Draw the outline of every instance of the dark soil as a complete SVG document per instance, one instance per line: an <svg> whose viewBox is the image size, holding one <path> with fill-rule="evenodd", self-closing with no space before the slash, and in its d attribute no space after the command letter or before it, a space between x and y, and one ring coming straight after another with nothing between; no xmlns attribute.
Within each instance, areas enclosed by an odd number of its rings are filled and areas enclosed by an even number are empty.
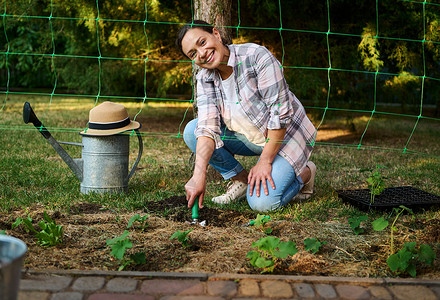
<svg viewBox="0 0 440 300"><path fill-rule="evenodd" d="M149 213L156 213L161 214L165 219L178 222L191 222L191 211L187 206L187 202L185 196L174 196L160 201L150 202L145 210ZM241 225L246 224L247 220L255 218L257 214L247 213L241 213L236 211L215 209L215 208L204 207L199 210L199 222L206 221L206 226L223 227L228 227L234 225L240 226Z"/></svg>

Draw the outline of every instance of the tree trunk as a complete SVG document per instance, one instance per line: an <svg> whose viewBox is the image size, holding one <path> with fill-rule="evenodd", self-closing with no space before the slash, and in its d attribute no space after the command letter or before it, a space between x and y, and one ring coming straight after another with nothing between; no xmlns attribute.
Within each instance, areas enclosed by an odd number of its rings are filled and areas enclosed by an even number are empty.
<svg viewBox="0 0 440 300"><path fill-rule="evenodd" d="M220 33L225 44L231 44L232 40L231 36L232 30L230 27L223 27L231 25L231 18L232 0L194 0L194 19L202 20L216 26Z"/></svg>
<svg viewBox="0 0 440 300"><path fill-rule="evenodd" d="M219 31L223 41L226 44L232 44L232 28L223 26L231 26L231 18L232 0L194 0L194 20L202 20L207 22L215 26ZM193 65L193 76L194 102L193 106L194 110L194 118L197 118L197 112L196 89L197 85L196 80L196 75L199 69L196 65Z"/></svg>

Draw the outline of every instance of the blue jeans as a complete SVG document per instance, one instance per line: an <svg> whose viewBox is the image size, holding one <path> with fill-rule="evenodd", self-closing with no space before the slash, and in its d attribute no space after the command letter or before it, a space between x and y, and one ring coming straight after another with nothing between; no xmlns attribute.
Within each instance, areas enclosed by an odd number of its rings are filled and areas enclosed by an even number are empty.
<svg viewBox="0 0 440 300"><path fill-rule="evenodd" d="M260 196L256 197L255 186L252 196L249 196L249 186L247 193L247 199L248 203L253 210L264 212L277 209L287 204L300 190L304 185L301 177L296 175L292 166L281 156L277 155L272 164L272 171L271 176L276 186L274 191L268 182L267 183L269 194L265 196L262 184L260 186ZM217 171L222 175L224 179L229 179L235 176L244 170L241 164L235 159L234 155L251 156L258 156L262 153L263 147L249 142L245 136L237 132L229 131L224 125L221 129L221 135L225 146L214 150L209 163ZM185 128L183 137L185 142L192 152L196 151L197 140L194 133L197 123L197 118L187 124Z"/></svg>

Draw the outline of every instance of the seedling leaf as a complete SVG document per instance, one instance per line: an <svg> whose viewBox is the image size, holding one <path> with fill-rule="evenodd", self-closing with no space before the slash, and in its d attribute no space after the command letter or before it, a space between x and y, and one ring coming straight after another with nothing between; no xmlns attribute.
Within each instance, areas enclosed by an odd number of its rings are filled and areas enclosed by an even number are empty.
<svg viewBox="0 0 440 300"><path fill-rule="evenodd" d="M279 251L274 251L273 255L278 258L283 259L287 258L289 255L291 256L297 253L297 251L295 243L291 241L287 241L289 242L280 242L278 246Z"/></svg>
<svg viewBox="0 0 440 300"><path fill-rule="evenodd" d="M304 240L305 249L306 251L310 251L314 253L317 253L322 245L326 244L326 242L321 242L317 239L313 238L308 238Z"/></svg>
<svg viewBox="0 0 440 300"><path fill-rule="evenodd" d="M258 257L255 262L255 265L258 267L263 269L274 265L274 262L271 260L266 259L263 257Z"/></svg>
<svg viewBox="0 0 440 300"><path fill-rule="evenodd" d="M139 253L132 254L130 255L130 259L136 264L145 264L146 262L146 257L145 253L141 252L137 252Z"/></svg>
<svg viewBox="0 0 440 300"><path fill-rule="evenodd" d="M429 265L433 265L433 263L436 257L436 254L429 245L423 244L420 246L419 259Z"/></svg>
<svg viewBox="0 0 440 300"><path fill-rule="evenodd" d="M125 239L130 233L126 230L125 230L122 235L121 235L117 237L112 239L108 239L106 242L107 246L112 245L116 243Z"/></svg>
<svg viewBox="0 0 440 300"><path fill-rule="evenodd" d="M383 217L381 217L372 222L373 229L376 231L381 231L385 229L389 224L389 222Z"/></svg>
<svg viewBox="0 0 440 300"><path fill-rule="evenodd" d="M111 255L112 255L116 258L122 260L125 254L126 250L126 249L134 247L133 246L129 239L124 239L126 240L120 241L112 245L111 250L112 248Z"/></svg>
<svg viewBox="0 0 440 300"><path fill-rule="evenodd" d="M362 222L368 220L368 216L362 215L364 216L355 216L348 219L349 224L352 229L356 235L360 235L359 234L364 232L365 231L364 229L360 227L361 223Z"/></svg>

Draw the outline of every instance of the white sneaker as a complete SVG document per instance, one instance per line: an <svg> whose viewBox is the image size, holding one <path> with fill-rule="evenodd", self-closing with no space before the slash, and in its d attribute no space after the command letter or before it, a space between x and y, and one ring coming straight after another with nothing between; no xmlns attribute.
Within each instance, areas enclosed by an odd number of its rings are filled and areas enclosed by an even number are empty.
<svg viewBox="0 0 440 300"><path fill-rule="evenodd" d="M312 196L314 188L314 183L316 172L316 166L312 161L308 161L307 164L307 168L308 166L311 171L311 176L308 182L304 184L303 188L300 191L293 199L303 200L307 200L308 199Z"/></svg>
<svg viewBox="0 0 440 300"><path fill-rule="evenodd" d="M218 204L228 204L234 201L237 201L242 199L247 196L246 195L247 189L247 184L239 181L230 181L228 184L228 188L226 193L222 195L212 198L212 201Z"/></svg>

